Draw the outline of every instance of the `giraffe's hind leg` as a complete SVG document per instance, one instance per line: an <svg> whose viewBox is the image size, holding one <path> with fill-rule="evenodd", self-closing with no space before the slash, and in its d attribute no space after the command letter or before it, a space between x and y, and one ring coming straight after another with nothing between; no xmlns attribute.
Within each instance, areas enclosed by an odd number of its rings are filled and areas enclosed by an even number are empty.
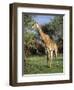
<svg viewBox="0 0 74 90"><path fill-rule="evenodd" d="M50 61L49 62L50 58L49 60L49 55L47 51L47 66L50 67L49 65Z"/></svg>
<svg viewBox="0 0 74 90"><path fill-rule="evenodd" d="M47 53L47 65L48 63L49 58L48 55L48 51Z"/></svg>
<svg viewBox="0 0 74 90"><path fill-rule="evenodd" d="M49 59L50 61L49 51L47 47L46 51L47 49L46 55L47 53L47 65L49 68L49 61L50 63Z"/></svg>
<svg viewBox="0 0 74 90"><path fill-rule="evenodd" d="M55 51L55 57L57 57L57 48Z"/></svg>

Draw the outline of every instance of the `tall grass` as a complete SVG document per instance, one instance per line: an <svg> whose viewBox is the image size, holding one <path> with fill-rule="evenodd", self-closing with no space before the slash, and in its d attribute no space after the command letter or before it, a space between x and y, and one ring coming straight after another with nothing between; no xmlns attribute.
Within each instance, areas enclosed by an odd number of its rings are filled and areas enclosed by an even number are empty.
<svg viewBox="0 0 74 90"><path fill-rule="evenodd" d="M53 59L52 65L50 69L47 65L47 60L46 56L31 56L27 58L26 63L25 65L24 63L24 74L35 74L48 73L62 73L63 71L63 58L62 53L61 55L57 55L59 56L55 59Z"/></svg>

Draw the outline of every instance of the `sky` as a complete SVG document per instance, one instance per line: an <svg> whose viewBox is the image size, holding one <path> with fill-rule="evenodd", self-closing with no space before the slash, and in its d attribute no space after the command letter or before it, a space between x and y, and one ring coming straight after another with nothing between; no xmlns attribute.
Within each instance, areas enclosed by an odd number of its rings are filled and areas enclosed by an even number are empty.
<svg viewBox="0 0 74 90"><path fill-rule="evenodd" d="M32 18L38 23L42 25L49 23L47 22L51 22L51 21L54 17L55 16L47 15L37 15Z"/></svg>

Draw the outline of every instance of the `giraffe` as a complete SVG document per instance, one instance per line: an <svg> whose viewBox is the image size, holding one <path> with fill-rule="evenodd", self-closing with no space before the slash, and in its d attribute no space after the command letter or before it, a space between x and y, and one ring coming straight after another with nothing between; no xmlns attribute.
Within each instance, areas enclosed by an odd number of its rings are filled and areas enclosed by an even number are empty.
<svg viewBox="0 0 74 90"><path fill-rule="evenodd" d="M38 30L39 33L43 42L45 45L45 47L47 51L47 61L48 67L51 67L54 54L54 52L56 57L57 57L57 53L58 49L57 45L48 35L43 32L39 24L37 23L33 25L32 28Z"/></svg>

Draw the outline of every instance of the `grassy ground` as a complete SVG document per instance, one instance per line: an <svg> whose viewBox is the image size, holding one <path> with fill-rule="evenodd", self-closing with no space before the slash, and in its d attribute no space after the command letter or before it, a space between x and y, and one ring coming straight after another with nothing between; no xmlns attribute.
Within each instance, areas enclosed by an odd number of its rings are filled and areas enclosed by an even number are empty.
<svg viewBox="0 0 74 90"><path fill-rule="evenodd" d="M46 56L31 56L27 58L26 63L24 66L24 74L35 74L48 73L59 73L63 72L63 59L62 55L58 55L58 57L57 58L53 60L52 66L50 69L47 65L47 61Z"/></svg>

